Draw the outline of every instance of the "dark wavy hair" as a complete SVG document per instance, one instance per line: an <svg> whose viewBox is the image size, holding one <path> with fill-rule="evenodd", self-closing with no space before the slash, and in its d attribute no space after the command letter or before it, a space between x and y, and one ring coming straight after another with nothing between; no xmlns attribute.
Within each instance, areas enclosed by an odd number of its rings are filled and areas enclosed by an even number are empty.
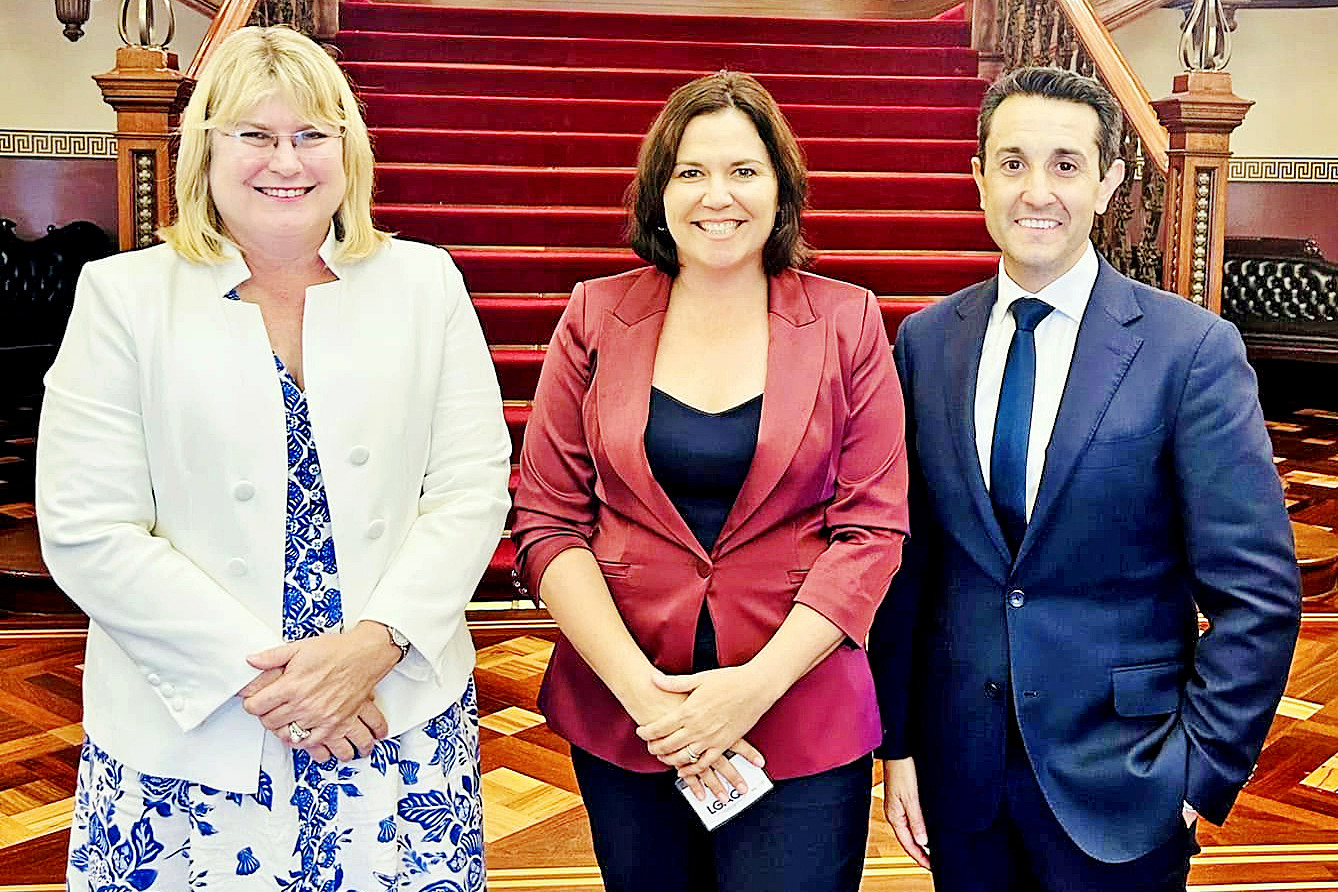
<svg viewBox="0 0 1338 892"><path fill-rule="evenodd" d="M763 248L763 268L770 277L788 268L806 266L811 255L803 239L801 215L807 197L807 171L801 150L788 123L772 96L750 75L722 70L682 85L672 93L641 144L635 178L624 196L629 215L627 239L639 257L673 277L680 269L676 246L667 230L662 196L673 171L681 138L689 122L696 117L731 107L750 118L767 150L778 181L777 217L775 226Z"/></svg>
<svg viewBox="0 0 1338 892"><path fill-rule="evenodd" d="M1027 67L1014 70L992 84L983 98L978 118L978 155L983 166L985 159L985 146L995 111L1004 100L1012 96L1034 96L1083 104L1093 109L1099 120L1097 143L1099 154L1099 175L1103 178L1119 155L1123 124L1123 112L1117 101L1107 89L1096 80L1068 70L1052 67Z"/></svg>

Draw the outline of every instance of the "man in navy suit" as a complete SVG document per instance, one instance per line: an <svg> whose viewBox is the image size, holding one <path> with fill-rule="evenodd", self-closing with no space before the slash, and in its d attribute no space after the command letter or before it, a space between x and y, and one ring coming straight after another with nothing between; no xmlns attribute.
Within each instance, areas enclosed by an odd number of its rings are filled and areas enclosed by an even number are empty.
<svg viewBox="0 0 1338 892"><path fill-rule="evenodd" d="M894 350L906 401L911 474L911 540L869 642L883 711L886 813L904 849L934 874L936 892L983 890L1118 892L1185 889L1197 816L1220 824L1251 772L1284 686L1299 624L1299 586L1292 537L1251 370L1235 327L1188 301L1132 281L1096 255L1088 235L1125 174L1118 157L1122 111L1097 82L1057 69L1022 69L995 83L983 101L974 171L989 232L1003 253L998 275L909 317ZM1200 637L1196 607L1210 624Z"/></svg>

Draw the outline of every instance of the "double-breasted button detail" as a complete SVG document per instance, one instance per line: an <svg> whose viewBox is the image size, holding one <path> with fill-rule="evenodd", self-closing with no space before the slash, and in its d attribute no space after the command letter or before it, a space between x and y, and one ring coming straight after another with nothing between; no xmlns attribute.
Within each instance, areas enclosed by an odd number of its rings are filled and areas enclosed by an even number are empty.
<svg viewBox="0 0 1338 892"><path fill-rule="evenodd" d="M248 501L254 497L256 489L253 483L247 480L240 480L233 485L232 494L235 499L239 501Z"/></svg>
<svg viewBox="0 0 1338 892"><path fill-rule="evenodd" d="M1003 690L1001 685L994 681L989 681L984 686L984 693L988 698L998 700L1002 695Z"/></svg>
<svg viewBox="0 0 1338 892"><path fill-rule="evenodd" d="M370 456L370 451L366 446L360 445L353 446L348 455L348 460L352 465L359 466L366 464Z"/></svg>
<svg viewBox="0 0 1338 892"><path fill-rule="evenodd" d="M247 562L243 558L236 557L229 560L227 566L228 572L233 576L239 577L247 574L248 568Z"/></svg>
<svg viewBox="0 0 1338 892"><path fill-rule="evenodd" d="M1026 597L1024 592L1019 589L1014 589L1008 593L1008 603L1011 608L1021 608L1025 603Z"/></svg>
<svg viewBox="0 0 1338 892"><path fill-rule="evenodd" d="M367 538L374 540L379 538L385 533L386 527L386 523L384 519L376 518L369 523L366 532Z"/></svg>

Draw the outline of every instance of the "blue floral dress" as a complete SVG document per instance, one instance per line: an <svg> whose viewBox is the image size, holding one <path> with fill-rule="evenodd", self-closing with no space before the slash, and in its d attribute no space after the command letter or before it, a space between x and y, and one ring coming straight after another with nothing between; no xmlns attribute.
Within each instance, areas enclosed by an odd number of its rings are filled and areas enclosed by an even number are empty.
<svg viewBox="0 0 1338 892"><path fill-rule="evenodd" d="M86 740L81 753L67 879L71 892L141 892L145 890L256 890L294 892L478 892L485 888L476 693L471 679L460 701L438 716L395 738L378 741L369 755L347 762L316 762L303 750L290 750L272 734L266 736L256 794L229 793L187 781L138 773ZM283 623L285 639L295 640L342 628L343 617L330 515L304 394L276 355L287 420L288 484Z"/></svg>

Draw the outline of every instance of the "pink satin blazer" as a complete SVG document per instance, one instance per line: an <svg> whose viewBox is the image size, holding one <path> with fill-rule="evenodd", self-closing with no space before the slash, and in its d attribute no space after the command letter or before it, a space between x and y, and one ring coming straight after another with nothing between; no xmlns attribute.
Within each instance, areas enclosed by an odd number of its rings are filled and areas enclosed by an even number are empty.
<svg viewBox="0 0 1338 892"><path fill-rule="evenodd" d="M550 561L568 547L592 550L626 626L654 665L670 674L690 672L695 625L704 600L712 614L721 666L745 663L769 641L796 601L812 607L844 631L848 640L779 699L746 737L762 752L775 779L809 775L848 763L873 749L882 735L865 643L874 614L899 563L907 522L907 479L902 398L878 305L868 290L803 272L787 271L770 280L770 345L758 443L750 471L711 553L705 552L651 473L643 445L654 361L672 280L652 267L577 284L546 356L523 449L513 528L521 585L534 594ZM554 650L539 700L551 728L572 743L625 769L647 772L665 768L635 735L632 718L565 639Z"/></svg>

